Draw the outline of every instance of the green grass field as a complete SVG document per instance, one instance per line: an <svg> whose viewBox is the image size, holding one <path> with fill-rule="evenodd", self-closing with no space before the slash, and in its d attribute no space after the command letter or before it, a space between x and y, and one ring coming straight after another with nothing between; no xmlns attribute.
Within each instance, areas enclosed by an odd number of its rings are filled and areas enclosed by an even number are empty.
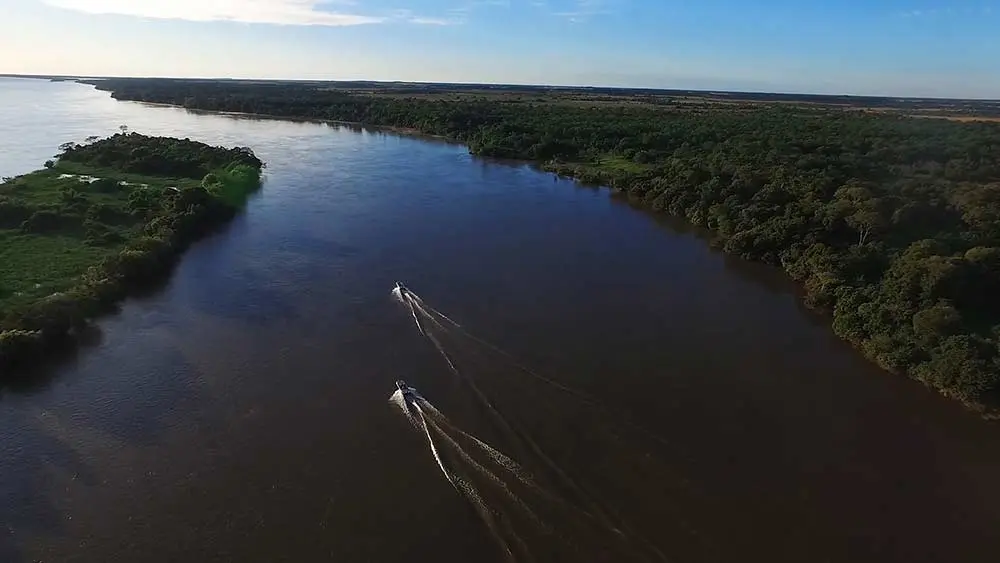
<svg viewBox="0 0 1000 563"><path fill-rule="evenodd" d="M14 306L25 305L44 296L70 289L80 274L106 256L114 254L117 248L106 246L92 246L85 243L81 238L72 236L48 236L26 235L17 231L5 230L0 232L0 311Z"/></svg>
<svg viewBox="0 0 1000 563"><path fill-rule="evenodd" d="M70 162L60 162L53 167L22 176L0 185L0 313L52 294L70 289L82 273L105 257L113 255L141 233L145 220L142 210L142 197L154 201L170 187L190 187L199 185L197 180L164 178L132 174ZM31 227L24 225L34 216L48 217L42 224ZM100 178L97 182L82 182L80 176Z"/></svg>

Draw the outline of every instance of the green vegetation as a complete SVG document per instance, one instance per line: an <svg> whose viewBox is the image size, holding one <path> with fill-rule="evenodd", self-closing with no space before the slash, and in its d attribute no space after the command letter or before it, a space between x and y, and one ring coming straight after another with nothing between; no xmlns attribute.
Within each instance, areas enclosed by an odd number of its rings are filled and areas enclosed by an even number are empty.
<svg viewBox="0 0 1000 563"><path fill-rule="evenodd" d="M1000 404L1000 125L911 118L902 114L843 107L840 100L825 106L821 100L695 104L665 94L650 102L648 92L627 104L618 93L612 105L602 96L550 93L545 103L518 95L485 99L478 94L450 97L393 91L391 95L333 90L329 85L148 80L112 80L99 83L117 98L174 104L197 109L238 111L288 117L347 121L412 129L465 142L474 154L541 161L547 169L591 183L604 184L655 211L681 216L716 233L717 243L729 253L779 266L804 285L807 304L830 313L834 330L886 369L906 374L977 408ZM948 102L968 112L979 106ZM907 112L922 109L915 101Z"/></svg>
<svg viewBox="0 0 1000 563"><path fill-rule="evenodd" d="M187 140L121 134L85 145L66 144L57 161L46 162L45 169L0 183L0 366L31 361L54 345L69 341L89 319L105 311L131 290L161 279L187 245L233 216L260 183L261 162L247 148L223 149Z"/></svg>

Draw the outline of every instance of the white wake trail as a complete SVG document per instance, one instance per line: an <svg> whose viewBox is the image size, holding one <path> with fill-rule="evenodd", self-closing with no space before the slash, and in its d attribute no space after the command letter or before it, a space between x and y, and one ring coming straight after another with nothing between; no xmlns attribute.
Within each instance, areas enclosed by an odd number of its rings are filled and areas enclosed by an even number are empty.
<svg viewBox="0 0 1000 563"><path fill-rule="evenodd" d="M433 421L438 425L445 426L454 433L469 440L488 455L493 461L510 473L517 477L519 481L526 485L535 486L531 477L523 468L523 467L511 458L474 436L456 427L438 411L431 405L428 402L425 406L429 412L433 413L438 419Z"/></svg>
<svg viewBox="0 0 1000 563"><path fill-rule="evenodd" d="M517 432L481 390L472 378L466 377L461 373L437 337L432 332L425 332L421 329L422 333L433 343L454 374L467 384L481 402L505 431L512 438L523 443L558 476L561 481L573 490L589 506L583 512L591 513L601 519L607 527L620 535L621 531L608 514L561 468L550 458L541 449L530 437L521 432ZM420 309L421 313L443 328L440 322L435 321L434 314L429 312L421 299L410 290L400 293L411 306L411 312ZM509 355L492 345L473 336L445 316L439 313L444 318L469 337L509 357ZM533 373L529 369L514 363L525 372ZM554 383L542 377L537 376L541 379ZM565 388L557 384L561 388Z"/></svg>
<svg viewBox="0 0 1000 563"><path fill-rule="evenodd" d="M438 413L440 412L419 396L408 402L401 391L397 391L393 396L399 395L401 406L405 413L409 413L408 405L412 405L418 416L423 430L433 456L440 470L451 485L468 499L494 538L500 545L510 563L517 563L518 560L492 512L480 493L472 483L449 471L440 453L435 439L432 435L432 428L459 454L461 458L499 482L497 478L473 461L471 457L450 437L438 426L428 418L421 404L429 407ZM526 549L520 538L513 534L519 545ZM400 405L394 398L393 402Z"/></svg>
<svg viewBox="0 0 1000 563"><path fill-rule="evenodd" d="M509 539L525 547L524 556L530 558L531 554L519 534L510 528L511 523L502 513L499 523L482 496L470 480L472 475L487 478L486 493L498 486L506 499L498 507L510 502L538 528L552 530L533 509L518 496L502 478L472 457L457 440L462 438L473 446L470 451L486 455L490 460L487 464L515 477L518 483L529 488L524 493L536 503L538 494L547 501L546 507L562 506L579 516L568 516L574 522L580 516L631 545L643 545L654 553L652 558L663 561L667 559L655 545L638 535L609 507L605 506L542 450L532 437L502 415L469 374L462 373L442 342L446 337L460 335L500 355L513 367L535 380L573 396L582 403L610 414L614 414L593 397L546 377L519 363L511 354L465 330L461 325L428 304L410 290L398 286L392 292L395 299L408 308L420 334L430 340L453 374L470 389L512 442L528 449L521 454L542 464L541 474L554 478L573 493L568 498L539 486L520 464L478 438L460 429L422 397L410 398L400 392L394 394L394 402L417 423L428 441L433 457L449 483L469 499L491 532L504 548L509 560L516 561ZM663 443L659 437L619 414L618 419ZM636 552L631 555L645 560L648 555ZM455 469L450 470L447 459L456 461ZM472 472L463 478L462 469ZM506 536L498 526L509 529Z"/></svg>
<svg viewBox="0 0 1000 563"><path fill-rule="evenodd" d="M429 426L421 410L419 404L413 403L417 411L420 415L420 419L423 424L423 429L427 438L433 456L437 462L439 467L444 475L451 485L457 489L459 488L451 474L446 467L439 453L434 440L431 435Z"/></svg>
<svg viewBox="0 0 1000 563"><path fill-rule="evenodd" d="M461 325L450 318L440 311L428 305L418 296L409 291L409 295L418 306L420 308L429 316L433 317L435 315L442 318L457 328L461 328Z"/></svg>
<svg viewBox="0 0 1000 563"><path fill-rule="evenodd" d="M666 439L638 423L625 414L609 408L595 397L576 389L567 386L546 376L540 374L518 361L513 355L493 344L476 336L440 311L424 302L419 296L408 290L404 297L401 293L400 298L405 298L416 320L416 309L421 312L423 316L429 319L441 329L448 330L436 317L443 319L464 336L498 354L510 361L511 365L530 377L577 398L582 403L606 413L617 419L625 425L646 435L671 451L675 451L675 446ZM434 339L435 345L451 366L453 365L450 359L445 353L439 341ZM417 322L418 328L424 336L431 337L424 332L421 324Z"/></svg>

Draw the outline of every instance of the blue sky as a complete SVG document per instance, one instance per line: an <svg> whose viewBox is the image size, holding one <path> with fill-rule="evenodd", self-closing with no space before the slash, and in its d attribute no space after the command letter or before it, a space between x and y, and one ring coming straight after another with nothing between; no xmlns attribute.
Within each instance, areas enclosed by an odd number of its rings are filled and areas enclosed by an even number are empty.
<svg viewBox="0 0 1000 563"><path fill-rule="evenodd" d="M353 79L554 84L1000 98L1000 0L845 0L821 2L780 0L314 0L4 0L0 42L0 72L13 73L264 78Z"/></svg>

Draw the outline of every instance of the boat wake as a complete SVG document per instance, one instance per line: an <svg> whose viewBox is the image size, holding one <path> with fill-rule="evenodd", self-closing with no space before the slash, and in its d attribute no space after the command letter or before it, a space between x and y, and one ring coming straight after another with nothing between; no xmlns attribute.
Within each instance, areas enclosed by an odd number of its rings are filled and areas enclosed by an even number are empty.
<svg viewBox="0 0 1000 563"><path fill-rule="evenodd" d="M460 424L447 417L418 392L401 381L390 400L424 439L442 475L458 493L467 499L501 549L507 561L572 562L591 561L667 561L663 552L631 527L618 513L566 468L586 464L598 474L606 456L622 456L603 447L602 443L621 450L635 446L625 443L621 430L607 424L606 416L595 422L593 413L601 411L596 400L561 383L534 372L497 347L477 337L399 283L392 294L408 312L420 334L428 339L442 358L453 377L452 382L466 392L456 407L465 406L467 422ZM545 417L546 406L559 399L576 407L574 411L561 406L559 412L578 413L571 422L594 429L556 455L550 455L535 438L535 428L551 427L553 422ZM535 410L543 416L533 421L508 418L497 404L505 387L509 398L521 406L534 400L545 401ZM543 397L539 383L557 396ZM479 426L475 432L470 427L478 421Z"/></svg>
<svg viewBox="0 0 1000 563"><path fill-rule="evenodd" d="M534 476L516 461L475 436L460 429L422 396L406 397L398 390L391 399L426 439L430 453L445 480L467 500L501 550L505 559L510 562L659 561L666 559L649 553L649 549L606 521L603 517L573 503L555 493L537 481Z"/></svg>

